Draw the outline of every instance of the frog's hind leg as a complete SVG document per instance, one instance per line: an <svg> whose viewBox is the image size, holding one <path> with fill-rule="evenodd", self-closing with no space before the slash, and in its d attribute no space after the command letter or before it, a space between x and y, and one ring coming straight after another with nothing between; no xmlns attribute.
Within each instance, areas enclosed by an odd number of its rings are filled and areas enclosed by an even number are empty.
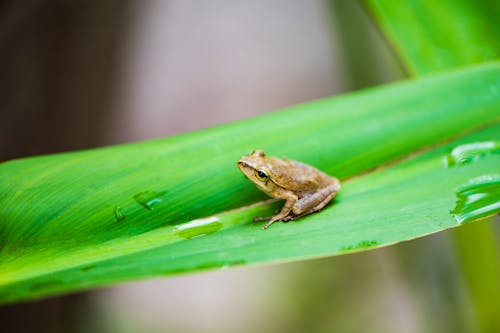
<svg viewBox="0 0 500 333"><path fill-rule="evenodd" d="M325 206L332 200L335 195L336 194L331 194L331 195L324 199L324 201L319 204L309 211L304 212L298 215L293 215L293 217L290 217L290 220L294 220L306 215L316 212L320 210Z"/></svg>
<svg viewBox="0 0 500 333"><path fill-rule="evenodd" d="M322 190L313 195L309 196L298 201L293 208L293 220L303 216L320 210L331 201L336 194L338 190L338 186L334 185L326 188Z"/></svg>

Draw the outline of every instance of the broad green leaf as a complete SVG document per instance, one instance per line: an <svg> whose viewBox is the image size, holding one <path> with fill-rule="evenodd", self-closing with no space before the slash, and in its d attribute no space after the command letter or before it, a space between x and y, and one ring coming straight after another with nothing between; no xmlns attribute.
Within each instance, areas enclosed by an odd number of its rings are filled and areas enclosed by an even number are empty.
<svg viewBox="0 0 500 333"><path fill-rule="evenodd" d="M391 1L377 0L366 1L371 7L379 24L400 52L408 67L414 74L427 73L445 68L451 68L500 58L500 39L496 36L500 35L500 1L471 1L463 0L455 1L447 0L438 2L406 0L395 6ZM500 245L496 236L496 229L493 223L484 223L465 230L458 230L451 234L456 248L457 261L462 269L465 283L470 298L479 332L491 332L500 326L500 319L497 314L499 309L496 300L500 298Z"/></svg>
<svg viewBox="0 0 500 333"><path fill-rule="evenodd" d="M454 0L432 1L408 0L401 1L396 4L392 1L382 0L365 0L367 4L372 11L379 25L384 31L392 42L408 69L414 74L423 74L470 64L476 64L497 59L500 57L500 13L500 2L492 0L477 1L463 0Z"/></svg>
<svg viewBox="0 0 500 333"><path fill-rule="evenodd" d="M470 185L482 189L495 182L499 164L496 148L479 152L470 164L447 167L447 157L458 144L500 141L498 124L500 104L500 64L496 62L470 68L315 102L235 123L165 139L85 151L11 161L0 165L0 301L7 302L50 295L129 279L249 263L289 260L346 253L360 248L382 246L417 237L458 225L451 213L457 199L455 192ZM360 176L345 182L337 201L321 212L287 224L276 224L264 232L253 217L271 214L281 203L246 206L267 198L240 174L235 165L238 157L256 148L262 148L272 155L285 156L312 164L343 179ZM484 126L490 127L464 137L449 146L438 145ZM407 154L418 155L395 165ZM388 168L369 171L384 164L394 164ZM454 211L459 218L463 212Z"/></svg>

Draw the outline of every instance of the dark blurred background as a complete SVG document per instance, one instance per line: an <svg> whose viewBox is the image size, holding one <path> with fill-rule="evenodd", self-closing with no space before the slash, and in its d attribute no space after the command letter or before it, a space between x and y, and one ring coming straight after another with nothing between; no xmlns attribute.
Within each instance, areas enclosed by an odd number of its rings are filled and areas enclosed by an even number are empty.
<svg viewBox="0 0 500 333"><path fill-rule="evenodd" d="M339 0L265 0L245 1L223 0L106 0L33 0L29 1L5 1L0 4L0 161L35 155L90 148L171 135L240 119L310 100L403 79L404 75L397 59L358 2ZM469 258L461 254L458 239L465 234L474 234L474 224L461 228L462 236L447 232L384 249L352 255L297 263L243 268L131 283L109 288L39 301L0 307L0 324L4 332L397 332L484 332L473 289L468 282L467 268Z"/></svg>

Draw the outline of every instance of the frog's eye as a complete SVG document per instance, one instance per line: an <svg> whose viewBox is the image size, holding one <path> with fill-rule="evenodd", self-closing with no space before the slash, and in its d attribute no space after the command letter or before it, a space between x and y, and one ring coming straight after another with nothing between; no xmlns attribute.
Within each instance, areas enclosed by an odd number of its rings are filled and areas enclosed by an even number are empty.
<svg viewBox="0 0 500 333"><path fill-rule="evenodd" d="M256 173L258 177L259 178L263 180L267 178L268 177L266 173L262 170L258 170Z"/></svg>

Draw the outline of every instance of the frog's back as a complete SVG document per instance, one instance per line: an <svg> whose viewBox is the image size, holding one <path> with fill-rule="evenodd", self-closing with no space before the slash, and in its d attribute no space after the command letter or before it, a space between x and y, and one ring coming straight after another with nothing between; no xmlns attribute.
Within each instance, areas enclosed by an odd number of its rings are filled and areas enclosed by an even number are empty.
<svg viewBox="0 0 500 333"><path fill-rule="evenodd" d="M284 159L283 160L277 159L280 162L273 165L273 179L278 186L299 192L313 191L335 183L336 179L309 165L296 161Z"/></svg>

